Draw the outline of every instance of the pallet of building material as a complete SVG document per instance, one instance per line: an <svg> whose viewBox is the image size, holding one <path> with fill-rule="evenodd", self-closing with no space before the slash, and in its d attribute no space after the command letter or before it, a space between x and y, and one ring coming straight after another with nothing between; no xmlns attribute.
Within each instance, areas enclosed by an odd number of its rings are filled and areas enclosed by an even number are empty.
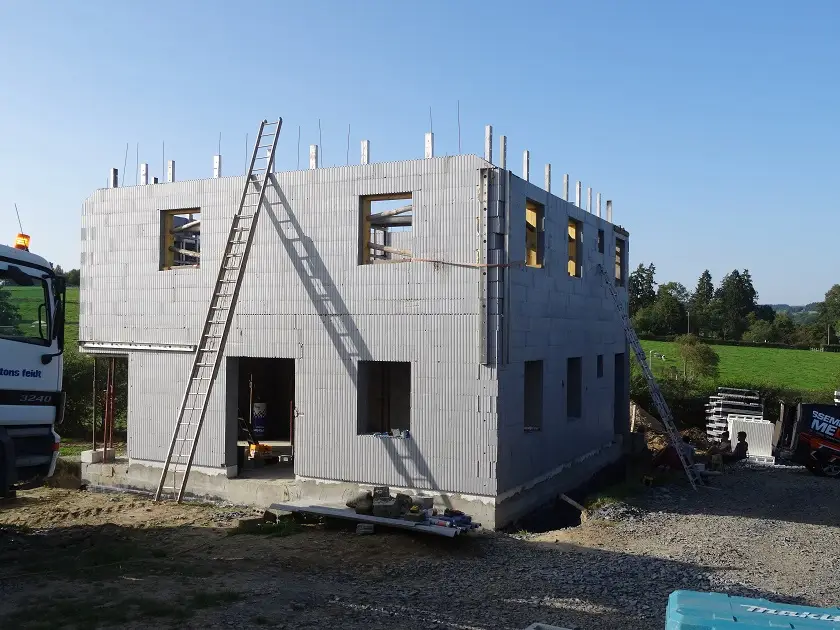
<svg viewBox="0 0 840 630"><path fill-rule="evenodd" d="M716 391L720 394L734 395L738 395L754 397L758 398L760 395L757 390L734 388L719 386Z"/></svg>
<svg viewBox="0 0 840 630"><path fill-rule="evenodd" d="M450 524L436 525L427 520L422 522L414 522L400 518L388 518L362 514L358 514L354 511L349 509L330 506L289 503L277 503L270 506L270 510L282 510L294 513L311 514L325 517L352 521L356 522L377 524L390 527L415 531L452 538L478 528L481 524L473 523L468 527L454 526Z"/></svg>
<svg viewBox="0 0 840 630"><path fill-rule="evenodd" d="M746 440L748 444L748 456L763 457L772 457L772 446L774 426L772 422L765 420L760 416L745 416L733 414L729 416L729 432L734 444L736 437L740 431L747 434Z"/></svg>
<svg viewBox="0 0 840 630"><path fill-rule="evenodd" d="M775 456L769 456L749 455L749 453L746 460L758 464L771 466L775 465Z"/></svg>

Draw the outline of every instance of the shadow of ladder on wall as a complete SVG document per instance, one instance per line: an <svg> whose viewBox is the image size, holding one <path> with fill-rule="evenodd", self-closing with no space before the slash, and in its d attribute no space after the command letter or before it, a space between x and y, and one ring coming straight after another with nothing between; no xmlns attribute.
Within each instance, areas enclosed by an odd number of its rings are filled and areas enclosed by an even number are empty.
<svg viewBox="0 0 840 630"><path fill-rule="evenodd" d="M357 381L358 362L371 356L367 346L349 316L348 310L340 295L331 293L336 290L310 238L306 236L297 220L283 191L274 180L273 185L279 202L279 211L275 215L273 203L266 206L269 216L274 223L289 258L321 321L348 374L355 385ZM407 487L415 487L418 480L432 490L439 489L422 455L413 440L399 440L407 452L400 452L395 439L383 438L383 443L397 474L403 478ZM416 471L416 478L411 472L413 467Z"/></svg>
<svg viewBox="0 0 840 630"><path fill-rule="evenodd" d="M165 491L170 491L179 503L183 498L213 384L217 375L231 323L235 304L241 284L244 270L274 159L277 142L282 125L282 118L275 122L261 121L238 209L233 217L210 302L177 418L167 456L155 495L155 501L159 500ZM171 471L171 486L165 483Z"/></svg>
<svg viewBox="0 0 840 630"><path fill-rule="evenodd" d="M653 401L670 440L679 457L692 488L696 490L698 485L702 484L699 474L686 457L681 436L675 425L672 415L659 387L654 378L646 357L621 300L615 288L613 280L600 262L597 266L598 271L602 276L620 317L627 341L633 350L644 376Z"/></svg>

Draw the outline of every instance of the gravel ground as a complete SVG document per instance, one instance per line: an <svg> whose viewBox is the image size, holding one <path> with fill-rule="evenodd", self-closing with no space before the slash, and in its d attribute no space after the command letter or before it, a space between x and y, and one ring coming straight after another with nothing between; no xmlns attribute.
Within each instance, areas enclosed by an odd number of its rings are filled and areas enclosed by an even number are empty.
<svg viewBox="0 0 840 630"><path fill-rule="evenodd" d="M61 620L87 627L154 628L238 628L247 627L375 629L522 629L537 621L578 629L663 629L667 595L676 589L714 590L790 603L839 606L834 590L840 535L840 483L791 468L756 469L737 468L716 479L714 489L654 488L628 505L604 506L580 527L519 538L500 534L483 534L457 541L387 531L364 537L342 529L306 527L300 533L283 537L228 535L233 511L206 506L156 506L134 495L99 495L87 492L49 491L40 502L0 508L0 628L61 627ZM46 504L58 506L54 520L39 519ZM98 550L97 564L91 568L84 554ZM37 530L14 530L32 520ZM130 611L112 619L114 610Z"/></svg>

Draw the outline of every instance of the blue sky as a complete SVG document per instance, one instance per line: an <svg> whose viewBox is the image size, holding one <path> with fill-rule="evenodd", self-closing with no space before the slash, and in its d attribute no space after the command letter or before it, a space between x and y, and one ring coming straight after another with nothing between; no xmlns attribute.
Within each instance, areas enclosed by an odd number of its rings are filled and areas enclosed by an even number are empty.
<svg viewBox="0 0 840 630"><path fill-rule="evenodd" d="M221 132L225 175L244 171L246 133L252 137L261 118L284 117L278 168L296 168L297 129L301 127L301 165L322 124L322 164L344 164L349 123L351 163L358 160L359 139L370 139L373 161L420 158L431 106L437 155L458 152L456 104L460 100L461 152L482 153L484 124L508 136L509 165L520 174L522 150L530 149L533 180L542 181L543 163L552 162L555 186L565 171L615 201L615 220L631 231L631 264L655 262L659 281L677 280L692 288L705 267L717 281L732 268L751 270L761 302L803 303L819 299L840 277L840 249L833 245L838 202L830 187L838 170L840 91L838 84L840 2L716 1L697 3L649 0L566 2L427 1L423 2L246 2L239 8L221 0L158 2L0 2L0 242L11 242L17 229L13 203L17 202L36 251L67 268L78 266L81 203L94 189L105 186L109 167L122 168L129 143L127 184L135 183L135 145L154 175L161 176L162 142L181 179L209 177Z"/></svg>

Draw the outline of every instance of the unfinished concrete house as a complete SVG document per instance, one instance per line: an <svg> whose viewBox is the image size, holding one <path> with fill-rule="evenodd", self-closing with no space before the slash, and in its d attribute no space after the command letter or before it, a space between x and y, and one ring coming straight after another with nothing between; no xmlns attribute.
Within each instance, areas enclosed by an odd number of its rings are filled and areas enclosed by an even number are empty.
<svg viewBox="0 0 840 630"><path fill-rule="evenodd" d="M339 504L358 488L379 485L432 495L439 504L462 509L487 527L501 527L587 481L597 471L619 458L629 426L629 364L624 331L600 264L624 301L630 235L600 214L601 201L585 203L579 182L573 203L550 192L550 169L543 187L529 182L527 153L521 178L505 168L504 137L498 166L492 162L490 129L484 156L434 157L428 134L425 159L372 164L365 141L360 165L320 168L314 146L309 170L270 173L237 295L231 306L231 324L211 389L186 492L258 505L294 500ZM83 205L79 347L86 353L127 357L129 367L128 460L83 468L88 483L154 490L167 455L231 229L246 186L246 176L222 177L218 155L213 179L149 184L146 174L139 185L98 189ZM254 469L249 431L281 461ZM567 177L561 197L569 197Z"/></svg>

